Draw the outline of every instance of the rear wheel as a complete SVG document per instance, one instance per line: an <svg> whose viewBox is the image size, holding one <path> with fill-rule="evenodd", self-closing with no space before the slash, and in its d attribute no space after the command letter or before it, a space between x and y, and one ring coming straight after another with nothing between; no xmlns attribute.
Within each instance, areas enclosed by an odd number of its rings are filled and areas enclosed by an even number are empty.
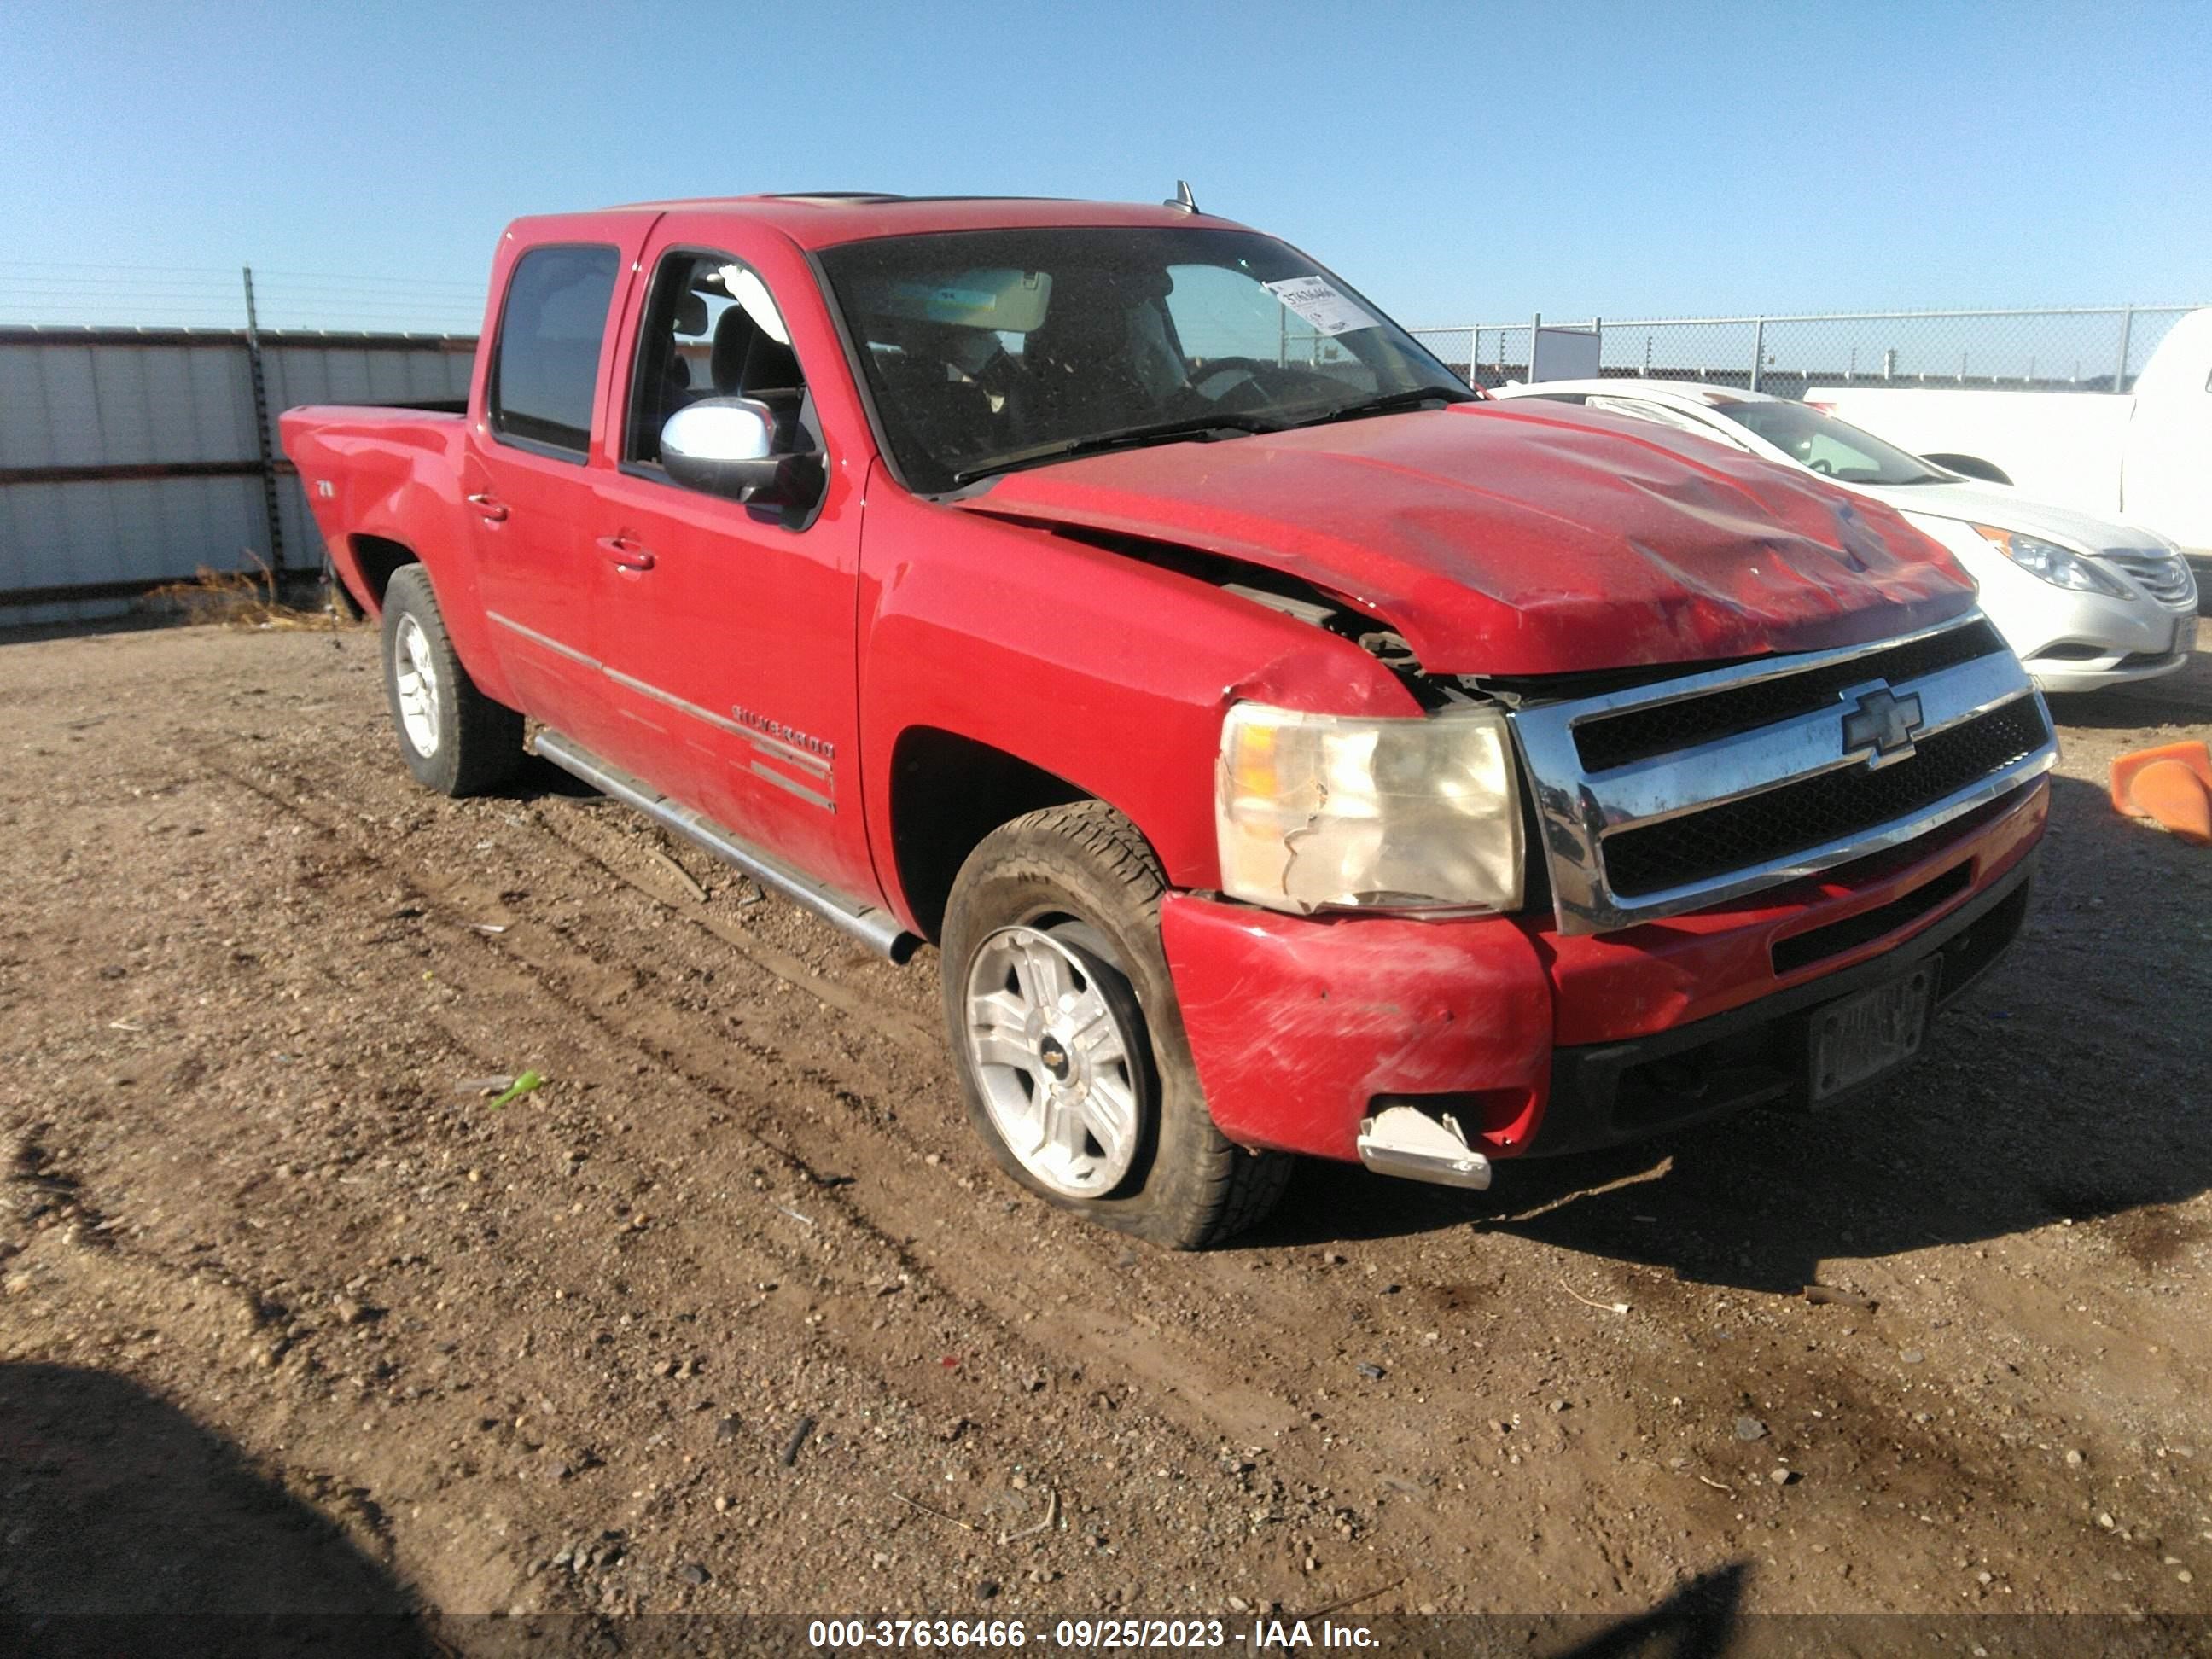
<svg viewBox="0 0 2212 1659"><path fill-rule="evenodd" d="M381 625L381 653L387 700L403 757L418 782L450 796L467 796L495 788L513 776L522 757L523 716L486 696L472 682L453 648L427 574L420 565L408 565L393 574L386 590Z"/></svg>
<svg viewBox="0 0 2212 1659"><path fill-rule="evenodd" d="M1054 1205L1168 1248L1194 1249L1217 1243L1258 1222L1279 1200L1292 1161L1281 1154L1252 1154L1226 1140L1213 1126L1191 1061L1159 937L1158 908L1167 884L1150 848L1127 819L1102 802L1088 801L1036 811L993 832L972 853L956 879L945 916L943 972L947 1021L972 1122L1001 1165L1015 1180Z"/></svg>

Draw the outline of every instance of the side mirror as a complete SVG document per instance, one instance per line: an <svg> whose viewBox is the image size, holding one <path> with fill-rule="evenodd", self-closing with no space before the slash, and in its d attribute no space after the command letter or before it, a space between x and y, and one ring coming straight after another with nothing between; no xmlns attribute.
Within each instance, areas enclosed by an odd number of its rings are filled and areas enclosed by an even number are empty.
<svg viewBox="0 0 2212 1659"><path fill-rule="evenodd" d="M672 478L687 487L756 505L784 505L794 464L805 462L807 457L775 451L775 417L765 404L749 398L719 397L702 399L678 410L663 426L660 441L661 463Z"/></svg>

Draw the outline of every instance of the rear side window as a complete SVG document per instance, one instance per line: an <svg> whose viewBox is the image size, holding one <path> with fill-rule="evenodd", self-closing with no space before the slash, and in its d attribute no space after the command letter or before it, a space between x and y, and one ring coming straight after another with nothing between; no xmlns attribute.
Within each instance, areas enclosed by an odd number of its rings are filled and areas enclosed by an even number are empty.
<svg viewBox="0 0 2212 1659"><path fill-rule="evenodd" d="M523 255L513 270L502 312L489 401L492 428L504 437L582 459L588 447L597 373L619 264L619 252L612 246L557 246L535 249Z"/></svg>

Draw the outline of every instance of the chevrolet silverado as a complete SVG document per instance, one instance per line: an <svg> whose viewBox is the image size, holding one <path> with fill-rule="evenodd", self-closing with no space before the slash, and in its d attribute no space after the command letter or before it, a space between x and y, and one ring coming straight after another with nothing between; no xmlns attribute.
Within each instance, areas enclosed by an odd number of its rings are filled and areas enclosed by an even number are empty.
<svg viewBox="0 0 2212 1659"><path fill-rule="evenodd" d="M2054 738L2041 700L1950 556L1881 502L1644 421L1474 392L1352 287L1296 247L1192 207L818 194L661 203L516 222L498 242L468 410L295 408L282 430L345 587L379 622L398 753L423 785L459 796L509 781L526 745L896 960L934 945L951 1052L974 1126L1011 1177L1052 1202L1162 1244L1201 1246L1264 1215L1297 1153L1479 1188L1514 1159L1604 1145L1744 1107L1826 1105L1885 1076L2018 932L2046 807Z"/></svg>

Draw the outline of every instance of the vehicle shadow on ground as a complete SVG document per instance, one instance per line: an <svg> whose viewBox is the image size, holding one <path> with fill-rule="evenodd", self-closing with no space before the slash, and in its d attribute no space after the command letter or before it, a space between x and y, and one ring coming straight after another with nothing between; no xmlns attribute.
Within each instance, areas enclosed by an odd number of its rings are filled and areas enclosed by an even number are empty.
<svg viewBox="0 0 2212 1659"><path fill-rule="evenodd" d="M1724 1659L1739 1631L1738 1616L1750 1570L1747 1563L1733 1562L1692 1578L1647 1612L1615 1622L1558 1654L1557 1659L1643 1659L1646 1656L1666 1656L1666 1659Z"/></svg>
<svg viewBox="0 0 2212 1659"><path fill-rule="evenodd" d="M1445 1231L1511 1233L1583 1255L1669 1268L1683 1281L1791 1293L1820 1279L1822 1262L1996 1238L2072 1219L2118 1217L2117 1244L2148 1273L2194 1242L2194 1224L2148 1211L2212 1189L2212 1117L2194 1109L2202 1087L2194 1036L2212 988L2212 856L2115 813L2100 788L2061 777L2027 930L2007 957L1937 1022L1918 1064L1821 1114L1749 1113L1646 1143L1581 1157L1499 1164L1492 1189L1480 1194L1383 1179L1347 1164L1303 1164L1276 1218L1250 1237L1254 1244L1307 1244Z"/></svg>
<svg viewBox="0 0 2212 1659"><path fill-rule="evenodd" d="M2142 731L2148 744L2176 741L2191 733L2169 728L2201 728L2212 721L2212 698L2165 692L2155 683L2141 692L2127 690L2050 698L2053 719L2064 727L2112 732Z"/></svg>
<svg viewBox="0 0 2212 1659"><path fill-rule="evenodd" d="M2150 741L2167 740L2183 734L2159 735L2163 727L2212 724L2212 652L2194 653L2180 669L2160 678L2087 693L2053 694L2045 698L2064 744L2066 729L2116 732L2145 730Z"/></svg>
<svg viewBox="0 0 2212 1659"><path fill-rule="evenodd" d="M531 750L526 750L514 777L497 792L502 797L525 802L549 799L588 799L600 797L599 791Z"/></svg>
<svg viewBox="0 0 2212 1659"><path fill-rule="evenodd" d="M127 1379L98 1370L21 1363L0 1367L0 1651L52 1655L293 1653L428 1656L439 1652L418 1624L413 1595L386 1570L356 1549L330 1520L252 1469L234 1447Z"/></svg>

